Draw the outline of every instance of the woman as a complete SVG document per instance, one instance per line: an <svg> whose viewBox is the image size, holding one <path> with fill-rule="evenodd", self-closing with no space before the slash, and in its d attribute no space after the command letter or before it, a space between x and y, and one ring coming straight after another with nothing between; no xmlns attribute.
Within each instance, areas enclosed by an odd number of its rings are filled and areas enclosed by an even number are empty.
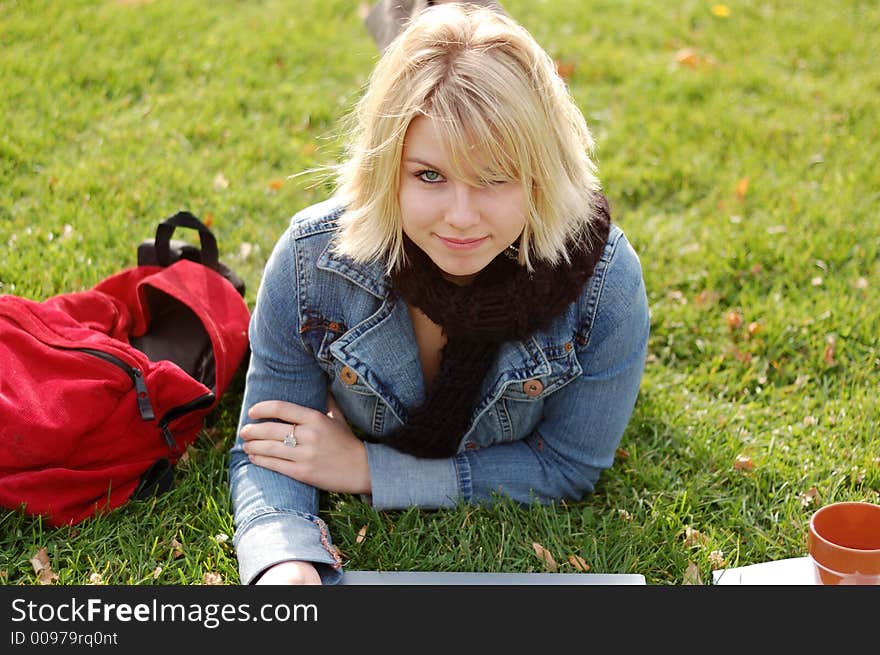
<svg viewBox="0 0 880 655"><path fill-rule="evenodd" d="M335 196L295 215L266 265L250 327L251 353L238 440L232 450L230 473L236 528L235 540L242 583L336 583L341 575L341 562L325 523L317 515L321 490L359 494L376 509L439 508L488 500L500 493L522 503L582 498L610 465L637 398L650 323L639 259L611 218L590 157L593 138L551 60L524 29L498 11L447 3L425 11L386 49L358 106L347 159L340 165Z"/></svg>

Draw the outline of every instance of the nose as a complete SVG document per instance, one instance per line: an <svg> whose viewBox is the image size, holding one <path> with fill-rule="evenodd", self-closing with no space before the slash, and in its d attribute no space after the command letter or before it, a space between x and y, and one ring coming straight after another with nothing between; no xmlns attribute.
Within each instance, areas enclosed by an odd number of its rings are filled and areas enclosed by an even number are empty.
<svg viewBox="0 0 880 655"><path fill-rule="evenodd" d="M477 201L477 194L480 190L463 183L454 184L452 201L446 212L444 219L449 226L459 230L466 230L480 223L480 213Z"/></svg>

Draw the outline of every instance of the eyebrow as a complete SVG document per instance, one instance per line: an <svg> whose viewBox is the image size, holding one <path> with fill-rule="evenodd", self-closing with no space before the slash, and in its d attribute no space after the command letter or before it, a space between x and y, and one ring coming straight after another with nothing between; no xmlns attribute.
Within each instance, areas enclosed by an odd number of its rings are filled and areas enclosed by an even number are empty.
<svg viewBox="0 0 880 655"><path fill-rule="evenodd" d="M407 163L413 163L421 165L433 169L440 170L440 167L435 164L419 158L410 157L403 160Z"/></svg>

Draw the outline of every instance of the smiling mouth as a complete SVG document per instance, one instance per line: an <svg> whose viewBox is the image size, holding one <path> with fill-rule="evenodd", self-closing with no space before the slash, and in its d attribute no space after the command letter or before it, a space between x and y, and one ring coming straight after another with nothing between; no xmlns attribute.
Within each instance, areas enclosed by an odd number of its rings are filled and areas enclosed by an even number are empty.
<svg viewBox="0 0 880 655"><path fill-rule="evenodd" d="M436 236L448 247L455 250L464 250L476 248L485 241L489 237L482 237L465 239L444 237L439 235Z"/></svg>

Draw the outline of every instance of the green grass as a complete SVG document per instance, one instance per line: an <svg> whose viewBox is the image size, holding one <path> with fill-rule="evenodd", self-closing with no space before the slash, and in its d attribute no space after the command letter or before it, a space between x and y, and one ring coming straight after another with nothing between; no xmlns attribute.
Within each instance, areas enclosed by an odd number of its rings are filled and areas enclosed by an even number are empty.
<svg viewBox="0 0 880 655"><path fill-rule="evenodd" d="M690 561L707 583L720 555L725 567L805 555L807 518L818 505L839 500L880 501L880 351L880 201L880 70L875 63L880 10L875 2L731 1L729 17L714 16L711 2L668 3L506 0L505 5L559 61L574 63L569 84L597 137L600 171L614 214L641 256L652 312L652 332L643 387L617 461L593 494L580 502L529 508L508 503L435 512L375 512L350 495L327 495L324 512L348 569L545 571L531 544L543 544L565 573L575 570L568 557L578 555L597 573L643 573L650 584L681 584ZM134 261L136 244L152 235L157 221L183 207L212 220L224 260L246 280L251 305L264 261L292 212L326 196L326 188L286 176L333 161L339 152L336 124L357 96L378 55L350 0L32 2L1 0L0 22L0 292L38 299L87 287ZM233 439L241 389L233 389L179 471L173 491L71 528L54 529L11 511L0 513L0 583L36 584L30 557L45 546L60 584L84 584L96 572L109 584L194 584L210 572L237 584L226 474L226 451ZM695 67L676 61L685 47L694 50ZM736 468L737 456L749 457L753 468Z"/></svg>

